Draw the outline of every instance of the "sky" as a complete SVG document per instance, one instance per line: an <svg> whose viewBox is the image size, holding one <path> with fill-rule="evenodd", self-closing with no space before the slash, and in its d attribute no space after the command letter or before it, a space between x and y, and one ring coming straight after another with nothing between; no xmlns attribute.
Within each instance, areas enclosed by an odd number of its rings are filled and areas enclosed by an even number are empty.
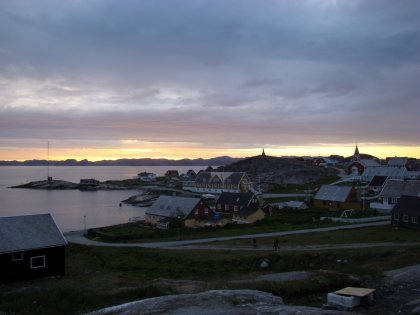
<svg viewBox="0 0 420 315"><path fill-rule="evenodd" d="M243 157L260 154L263 147L268 155L352 155L356 142L361 152L379 156L407 156L420 158L420 1L414 0L143 0L26 0L1 0L0 5L0 160L46 159L49 140L51 159L86 159L93 160L126 158L163 157L172 159L222 156Z"/></svg>

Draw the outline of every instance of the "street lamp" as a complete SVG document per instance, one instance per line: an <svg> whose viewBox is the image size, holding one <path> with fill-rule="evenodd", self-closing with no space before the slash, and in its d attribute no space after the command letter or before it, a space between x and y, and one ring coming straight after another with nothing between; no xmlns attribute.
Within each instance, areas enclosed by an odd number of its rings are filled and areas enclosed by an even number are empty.
<svg viewBox="0 0 420 315"><path fill-rule="evenodd" d="M180 221L181 218L178 214L177 219L178 223L177 221L178 225L178 240L180 240L180 226L181 222Z"/></svg>
<svg viewBox="0 0 420 315"><path fill-rule="evenodd" d="M87 233L86 228L86 215L84 215L84 232L85 236L87 234L86 231Z"/></svg>

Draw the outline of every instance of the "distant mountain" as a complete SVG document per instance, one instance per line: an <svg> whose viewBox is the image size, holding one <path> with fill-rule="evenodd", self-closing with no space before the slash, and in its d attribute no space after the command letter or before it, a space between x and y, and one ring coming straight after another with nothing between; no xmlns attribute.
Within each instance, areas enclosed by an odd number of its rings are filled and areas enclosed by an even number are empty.
<svg viewBox="0 0 420 315"><path fill-rule="evenodd" d="M290 158L267 156L260 155L241 160L225 167L225 171L242 171L246 172L256 184L260 184L263 191L267 191L279 186L283 186L289 184L294 184L301 185L309 183L332 178L336 176L336 171L332 169L315 166L307 162L300 158Z"/></svg>
<svg viewBox="0 0 420 315"><path fill-rule="evenodd" d="M143 159L126 159L94 161L82 160L78 161L74 159L69 159L62 161L33 160L19 161L0 161L0 166L48 166L46 165L55 166L211 166L218 166L232 164L242 159L240 158L234 158L227 156L223 156L207 159L197 158L199 159L183 159L179 160L161 159L141 158Z"/></svg>

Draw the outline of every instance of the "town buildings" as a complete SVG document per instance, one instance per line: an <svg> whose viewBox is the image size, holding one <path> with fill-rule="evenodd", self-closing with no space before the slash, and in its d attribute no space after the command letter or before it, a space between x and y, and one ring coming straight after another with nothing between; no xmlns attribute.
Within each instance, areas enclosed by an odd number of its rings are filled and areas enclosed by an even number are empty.
<svg viewBox="0 0 420 315"><path fill-rule="evenodd" d="M184 186L183 188L190 191L204 193L212 193L219 194L223 192L227 192L244 193L252 190L252 183L248 176L245 172L209 172L205 171L203 172L199 172L196 177L194 182L189 185L191 186Z"/></svg>

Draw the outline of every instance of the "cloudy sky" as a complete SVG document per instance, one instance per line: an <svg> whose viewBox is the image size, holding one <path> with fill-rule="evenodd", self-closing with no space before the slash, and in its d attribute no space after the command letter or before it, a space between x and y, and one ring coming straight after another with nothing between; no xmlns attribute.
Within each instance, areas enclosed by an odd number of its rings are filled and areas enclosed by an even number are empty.
<svg viewBox="0 0 420 315"><path fill-rule="evenodd" d="M394 155L420 157L420 2L416 0L263 0L100 0L38 1L2 0L0 4L0 156L2 160L45 158L47 140L51 143L50 156L55 159L88 159L154 157L181 158L185 157L244 156L259 154L263 146L270 155L319 155L334 154L351 155L356 142L362 153L370 153L382 157Z"/></svg>

